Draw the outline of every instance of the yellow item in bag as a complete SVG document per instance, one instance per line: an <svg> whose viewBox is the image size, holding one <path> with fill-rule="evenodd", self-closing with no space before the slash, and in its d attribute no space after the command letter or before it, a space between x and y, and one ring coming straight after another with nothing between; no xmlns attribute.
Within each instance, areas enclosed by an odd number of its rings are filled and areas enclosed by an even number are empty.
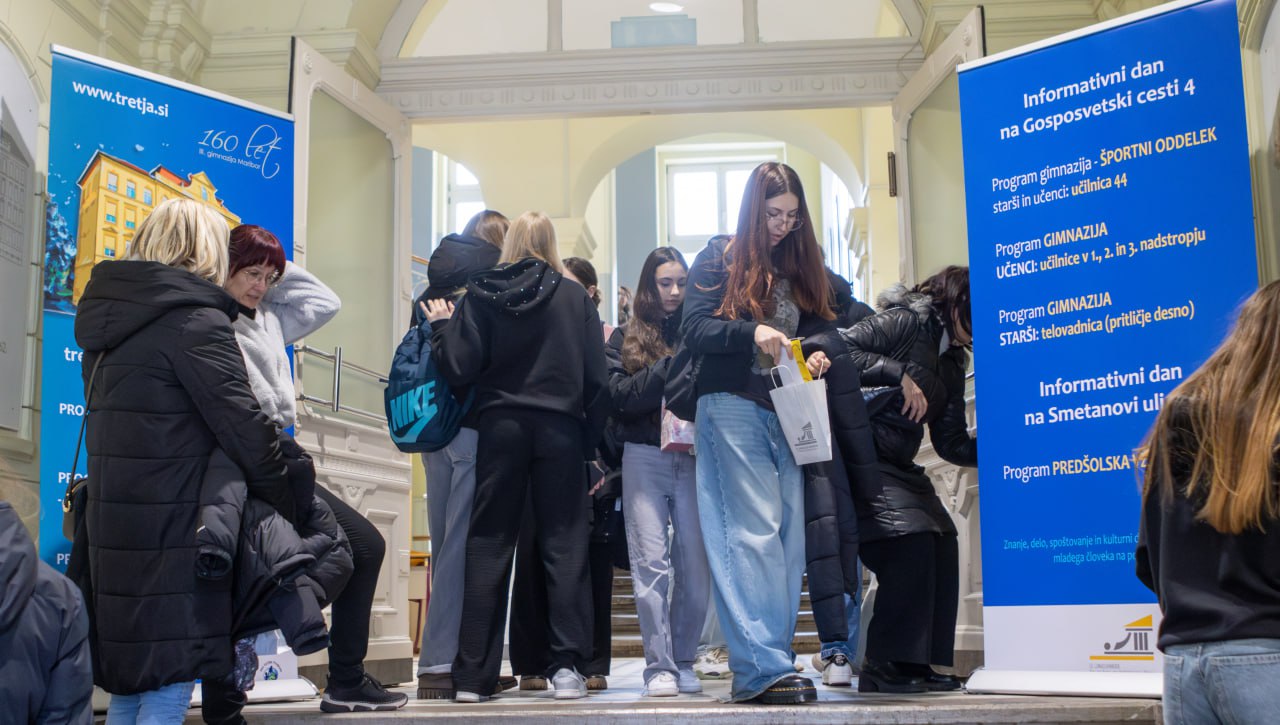
<svg viewBox="0 0 1280 725"><path fill-rule="evenodd" d="M802 351L801 340L797 338L790 339L790 344L792 355L799 373L804 382L812 382L813 379L805 362L805 358Z"/></svg>

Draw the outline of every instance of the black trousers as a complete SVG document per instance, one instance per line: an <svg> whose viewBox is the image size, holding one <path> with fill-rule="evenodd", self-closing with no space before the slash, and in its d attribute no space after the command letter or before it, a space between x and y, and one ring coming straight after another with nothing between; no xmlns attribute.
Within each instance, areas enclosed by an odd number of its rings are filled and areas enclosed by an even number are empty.
<svg viewBox="0 0 1280 725"><path fill-rule="evenodd" d="M866 657L879 663L894 662L944 666L953 666L959 582L957 537L953 534L918 533L862 543L859 551L862 562L876 574L878 584L872 617L868 626Z"/></svg>
<svg viewBox="0 0 1280 725"><path fill-rule="evenodd" d="M510 659L513 673L517 675L541 675L550 668L546 584L535 532L535 523L532 506L527 506L517 545L512 600L517 603L510 616ZM593 618L591 659L581 673L588 676L610 674L612 637L611 618L613 576L612 549L609 543L590 542L587 548Z"/></svg>
<svg viewBox="0 0 1280 725"><path fill-rule="evenodd" d="M573 505L585 497L581 421L562 414L513 408L486 409L478 419L476 490L467 544L465 581L458 653L452 670L456 689L486 695L495 689L501 665L502 638L513 557L526 502L530 502L538 551L546 581L549 663L547 675L562 667L584 672L591 657L592 614L586 545L589 525L586 505ZM516 599L517 612L526 604Z"/></svg>
<svg viewBox="0 0 1280 725"><path fill-rule="evenodd" d="M316 485L316 495L329 505L351 544L354 567L353 573L346 587L331 604L331 618L328 678L330 685L351 687L360 683L365 673L363 663L368 651L371 610L385 554L386 544L380 532L369 520L322 485Z"/></svg>

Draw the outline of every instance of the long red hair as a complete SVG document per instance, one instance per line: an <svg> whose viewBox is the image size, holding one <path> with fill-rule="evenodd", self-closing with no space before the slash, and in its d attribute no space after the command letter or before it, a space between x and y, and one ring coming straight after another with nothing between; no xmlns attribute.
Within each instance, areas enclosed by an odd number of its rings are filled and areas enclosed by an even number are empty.
<svg viewBox="0 0 1280 725"><path fill-rule="evenodd" d="M835 317L831 304L832 293L799 176L790 166L777 162L765 162L756 167L746 183L736 232L725 259L727 275L722 302L715 315L724 319L739 319L748 314L755 320L762 320L772 313L772 281L776 276L790 280L793 299L801 311L829 320ZM799 199L798 218L803 224L789 232L775 248L771 248L765 209L766 200L786 194L793 193Z"/></svg>

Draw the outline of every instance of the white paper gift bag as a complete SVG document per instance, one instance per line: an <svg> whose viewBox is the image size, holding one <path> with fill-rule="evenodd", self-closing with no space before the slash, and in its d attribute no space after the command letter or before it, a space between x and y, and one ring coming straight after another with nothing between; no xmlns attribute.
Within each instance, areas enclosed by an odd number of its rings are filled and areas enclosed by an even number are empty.
<svg viewBox="0 0 1280 725"><path fill-rule="evenodd" d="M802 380L789 368L780 366L773 369L770 374L779 386L769 392L783 432L797 463L801 465L831 461L832 457L832 440L825 381L820 379L807 382Z"/></svg>

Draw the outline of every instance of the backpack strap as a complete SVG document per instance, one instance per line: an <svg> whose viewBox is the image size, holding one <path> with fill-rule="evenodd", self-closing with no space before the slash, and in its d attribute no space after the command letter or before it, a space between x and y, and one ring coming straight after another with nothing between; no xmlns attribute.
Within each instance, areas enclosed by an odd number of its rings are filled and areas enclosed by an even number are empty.
<svg viewBox="0 0 1280 725"><path fill-rule="evenodd" d="M88 388L85 399L85 408L77 438L75 453L73 459L73 464L69 471L73 482L68 487L63 502L64 513L70 511L72 500L76 488L76 472L80 450L84 441L90 402L97 373L102 360L108 354L105 348L98 356L91 371Z"/></svg>

